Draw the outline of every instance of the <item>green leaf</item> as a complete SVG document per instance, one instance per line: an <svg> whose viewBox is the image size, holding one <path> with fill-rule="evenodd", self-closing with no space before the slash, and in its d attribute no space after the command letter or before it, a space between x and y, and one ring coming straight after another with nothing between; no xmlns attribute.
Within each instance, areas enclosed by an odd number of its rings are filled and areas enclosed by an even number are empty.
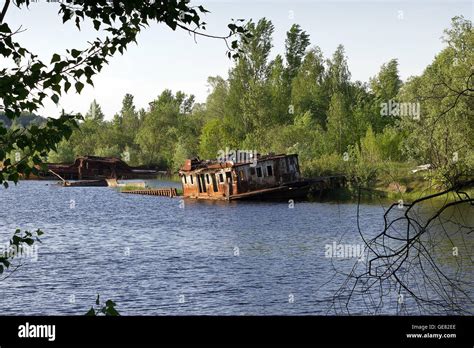
<svg viewBox="0 0 474 348"><path fill-rule="evenodd" d="M57 94L53 94L51 97L52 101L56 104L58 104L59 100L59 96Z"/></svg>
<svg viewBox="0 0 474 348"><path fill-rule="evenodd" d="M106 316L120 316L119 312L113 307L107 307L106 312L105 311Z"/></svg>
<svg viewBox="0 0 474 348"><path fill-rule="evenodd" d="M106 302L106 306L108 307L112 307L116 305L116 303L111 300L107 300Z"/></svg>
<svg viewBox="0 0 474 348"><path fill-rule="evenodd" d="M51 89L57 93L59 96L61 93L61 86L59 84L55 84L51 86Z"/></svg>
<svg viewBox="0 0 474 348"><path fill-rule="evenodd" d="M12 238L12 244L15 245L19 245L19 244L22 240L22 238L16 235L15 234Z"/></svg>
<svg viewBox="0 0 474 348"><path fill-rule="evenodd" d="M75 58L76 58L80 55L81 51L74 49L72 49L71 52L72 57Z"/></svg>
<svg viewBox="0 0 474 348"><path fill-rule="evenodd" d="M11 33L11 29L10 31L8 24L6 23L2 23L4 24L0 24L0 32L5 33Z"/></svg>
<svg viewBox="0 0 474 348"><path fill-rule="evenodd" d="M51 60L51 64L54 63L58 61L60 61L61 58L60 58L59 54L54 54Z"/></svg>
<svg viewBox="0 0 474 348"><path fill-rule="evenodd" d="M77 92L78 93L80 94L84 86L84 84L78 81L78 82L75 83L75 87Z"/></svg>
<svg viewBox="0 0 474 348"><path fill-rule="evenodd" d="M91 309L84 315L87 316L96 316L96 315L95 311L93 307L91 307Z"/></svg>
<svg viewBox="0 0 474 348"><path fill-rule="evenodd" d="M34 240L30 238L28 238L24 240L25 243L30 246L34 244Z"/></svg>

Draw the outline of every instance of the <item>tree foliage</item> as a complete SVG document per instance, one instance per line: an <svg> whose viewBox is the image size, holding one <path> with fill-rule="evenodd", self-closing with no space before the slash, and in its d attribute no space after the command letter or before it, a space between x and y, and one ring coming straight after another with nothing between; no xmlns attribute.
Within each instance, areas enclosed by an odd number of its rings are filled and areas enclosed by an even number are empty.
<svg viewBox="0 0 474 348"><path fill-rule="evenodd" d="M261 153L272 152L299 153L302 170L308 175L346 174L353 176L367 185L375 185L381 174L400 166L406 168L428 163L433 165L432 177L444 184L472 174L472 146L473 106L472 89L473 43L471 22L457 16L446 33L446 46L420 76L412 77L403 83L399 75L397 59L392 59L381 66L379 72L367 83L352 80L344 48L340 44L330 58L326 58L318 46L310 46L309 37L298 25L293 25L287 33L285 52L271 59L273 24L267 19L251 22L245 27L251 37L238 43L240 53L226 78L220 76L208 77L209 93L205 104L195 104L193 97L182 92L163 91L147 108L137 111L131 95L125 95L122 110L110 121L90 121L88 116L80 125L81 133L75 131L69 143L73 151L60 150L64 155L105 154L121 156L125 152L131 154L131 163L177 170L185 159L197 156L204 158L215 158L220 150L231 149L255 150ZM406 105L418 107L419 115L405 114L403 109ZM383 112L387 105L399 108Z"/></svg>
<svg viewBox="0 0 474 348"><path fill-rule="evenodd" d="M202 21L200 15L209 11L201 6L192 6L185 1L170 0L165 2L133 0L125 2L102 0L70 0L59 4L59 13L63 23L72 21L79 30L84 25L91 23L96 31L106 34L88 43L88 47L84 49L67 49L64 54L54 53L49 62L43 62L34 53L23 47L14 39L22 32L21 28L14 30L3 20L11 1L6 1L0 15L0 55L9 62L9 67L0 70L0 95L5 115L11 120L18 118L22 112L36 113L48 97L57 104L62 95L72 89L80 94L86 84L93 85L93 78L108 62L111 57L118 52L123 54L129 44L136 42L137 35L152 22L163 23L173 30L179 29L191 32L195 35L217 37L204 33L206 23ZM50 118L43 127L34 126L17 130L0 126L0 160L2 167L0 174L0 182L7 186L9 181L17 182L19 175L27 175L38 172L37 166L49 152L57 150L57 145L64 139L69 139L72 134L73 128L78 126L79 115L63 115L56 119ZM242 20L237 20L228 25L230 32L228 36L218 37L227 43L229 57L238 57L237 38L229 44L227 40L238 34L241 42L246 43L247 33L241 24ZM89 116L93 122L101 122L101 114L94 103ZM123 110L125 114L124 123L133 122L131 126L137 128L136 119L131 119L133 110ZM21 9L30 6L30 0L14 0L14 5ZM16 150L22 153L21 159L13 161L7 156ZM81 151L91 150L85 148Z"/></svg>

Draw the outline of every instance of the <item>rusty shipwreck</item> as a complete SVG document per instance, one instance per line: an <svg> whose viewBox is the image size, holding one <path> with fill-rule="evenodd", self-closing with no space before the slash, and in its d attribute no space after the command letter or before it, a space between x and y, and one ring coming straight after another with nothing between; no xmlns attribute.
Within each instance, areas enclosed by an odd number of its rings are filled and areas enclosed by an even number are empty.
<svg viewBox="0 0 474 348"><path fill-rule="evenodd" d="M183 189L183 196L189 198L219 200L235 200L246 199L267 200L305 198L311 190L315 192L345 186L345 178L341 176L323 177L312 179L306 179L302 178L297 154L269 154L264 156L259 155L244 161L235 162L231 160L208 160L188 159L179 172Z"/></svg>
<svg viewBox="0 0 474 348"><path fill-rule="evenodd" d="M150 179L155 178L160 172L156 170L139 168L130 166L120 158L110 157L86 156L82 156L75 159L74 163L69 164L59 163L47 163L47 171L43 172L40 178L49 179L55 179L51 174L70 180L100 180L105 181L105 179Z"/></svg>

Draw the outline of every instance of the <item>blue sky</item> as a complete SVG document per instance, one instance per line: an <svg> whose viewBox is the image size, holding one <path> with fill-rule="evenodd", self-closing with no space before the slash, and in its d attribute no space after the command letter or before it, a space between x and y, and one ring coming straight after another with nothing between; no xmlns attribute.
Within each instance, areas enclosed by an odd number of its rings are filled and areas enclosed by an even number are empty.
<svg viewBox="0 0 474 348"><path fill-rule="evenodd" d="M401 1L388 1L250 0L199 1L193 0L192 4L203 4L211 13L206 15L207 29L210 34L226 34L230 18L258 19L264 17L270 19L275 27L272 56L284 52L285 33L293 23L298 23L310 34L311 44L319 46L328 58L340 43L344 45L353 80L366 81L377 73L382 64L393 58L398 58L401 79L420 74L444 45L441 40L443 30L449 26L452 17L460 14L472 21L474 12L474 1L431 1L423 0ZM61 110L85 113L94 98L98 101L108 120L121 108L121 102L125 93L133 93L137 107L144 107L165 89L181 90L189 94L194 94L199 102L205 101L208 92L207 77L218 75L225 76L232 63L225 55L226 49L224 41L198 38L196 43L187 33L172 31L163 25L154 24L139 35L138 46L132 44L122 57L117 54L94 80L95 88L87 86L79 96L71 92L60 100L59 107L49 101L39 113L45 116L57 117ZM66 48L87 48L86 42L95 38L98 34L89 26L78 32L72 22L64 25L57 13L60 5L39 0L27 9L10 8L6 20L13 29L20 25L29 30L16 37L22 44L48 62L53 53L64 53Z"/></svg>

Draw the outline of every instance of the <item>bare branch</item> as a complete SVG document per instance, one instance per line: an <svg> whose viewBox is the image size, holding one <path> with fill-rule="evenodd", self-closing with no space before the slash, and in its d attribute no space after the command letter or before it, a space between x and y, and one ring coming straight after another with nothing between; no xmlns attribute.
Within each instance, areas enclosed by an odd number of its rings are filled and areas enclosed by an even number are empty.
<svg viewBox="0 0 474 348"><path fill-rule="evenodd" d="M10 0L6 0L3 8L1 13L0 14L0 23L3 23L4 18L8 9L10 2Z"/></svg>

